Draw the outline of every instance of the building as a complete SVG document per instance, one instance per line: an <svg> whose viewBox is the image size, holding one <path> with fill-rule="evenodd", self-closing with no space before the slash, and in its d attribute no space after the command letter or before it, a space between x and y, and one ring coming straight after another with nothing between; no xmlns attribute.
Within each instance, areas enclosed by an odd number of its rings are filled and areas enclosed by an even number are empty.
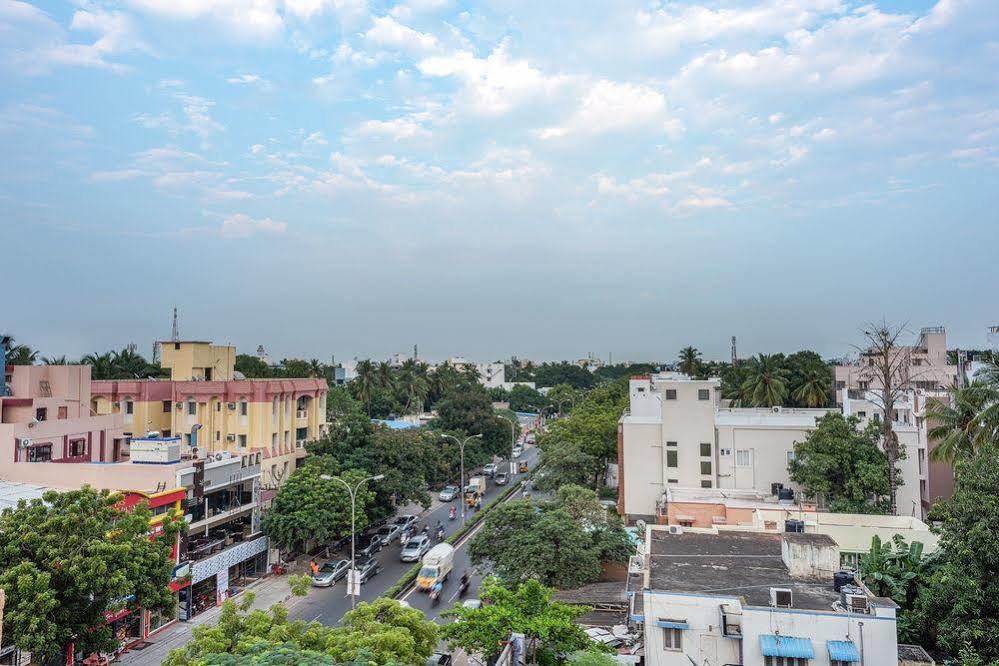
<svg viewBox="0 0 999 666"><path fill-rule="evenodd" d="M834 540L822 534L786 533L782 534L688 529L676 527L649 526L642 553L634 558L631 567L639 581L632 595L631 620L640 624L644 633L644 661L649 666L721 666L735 664L746 666L841 666L866 664L884 666L898 663L896 604L889 599L875 597L859 580L845 586L833 579L839 569L839 550Z"/></svg>
<svg viewBox="0 0 999 666"><path fill-rule="evenodd" d="M170 372L170 380L94 380L89 404L94 414L121 416L124 437L141 437L152 431L163 437L181 437L184 450L197 448L199 453L211 454L226 451L238 456L260 453L262 460L262 484L267 488L274 488L293 471L305 454L304 443L320 436L326 425L327 381L321 378L283 379L240 379L235 374L235 348L202 341L169 341L160 343L161 365Z"/></svg>
<svg viewBox="0 0 999 666"><path fill-rule="evenodd" d="M692 379L677 372L633 377L630 382L630 407L620 419L618 434L618 512L629 519L641 518L659 523L668 523L667 490L672 487L751 490L776 496L779 488L796 494L800 489L791 480L787 467L794 457L794 446L808 437L818 419L836 409L768 408L733 408L720 406L720 379ZM895 407L893 426L907 455L900 463L903 484L897 494L900 514L923 518L931 502L925 416L926 392L914 391ZM868 420L877 418L877 411L864 391L842 389L843 411Z"/></svg>
<svg viewBox="0 0 999 666"><path fill-rule="evenodd" d="M770 494L753 490L683 488L671 487L667 489L667 508L668 524L684 527L711 528L719 530L747 530L777 533L783 532L790 523L804 533L822 534L834 538L840 550L841 566L857 567L860 557L868 552L874 535L885 543L899 536L909 543L917 541L923 544L926 554L938 550L939 539L921 519L909 516L834 513L819 511L815 503L797 500L782 500Z"/></svg>
<svg viewBox="0 0 999 666"><path fill-rule="evenodd" d="M481 384L487 388L506 387L505 374L505 366L503 362L482 363L478 363L470 361L462 357L450 357L446 363L452 367L459 370L465 370L474 369L477 373Z"/></svg>
<svg viewBox="0 0 999 666"><path fill-rule="evenodd" d="M956 384L958 379L958 367L948 363L946 329L941 326L923 328L915 345L899 347L898 352L900 358L907 357L908 363L899 376L914 389L941 390ZM871 368L874 360L865 351L854 363L844 363L834 366L834 379L837 396L844 389L867 390L871 389L879 390L881 387Z"/></svg>

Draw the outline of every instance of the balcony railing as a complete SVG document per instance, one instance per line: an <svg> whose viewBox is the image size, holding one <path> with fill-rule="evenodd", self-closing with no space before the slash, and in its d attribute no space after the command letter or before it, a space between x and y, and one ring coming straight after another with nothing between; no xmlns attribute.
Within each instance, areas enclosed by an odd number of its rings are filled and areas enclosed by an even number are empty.
<svg viewBox="0 0 999 666"><path fill-rule="evenodd" d="M296 418L301 419L309 418L308 417L308 410L306 409L298 409L296 412Z"/></svg>

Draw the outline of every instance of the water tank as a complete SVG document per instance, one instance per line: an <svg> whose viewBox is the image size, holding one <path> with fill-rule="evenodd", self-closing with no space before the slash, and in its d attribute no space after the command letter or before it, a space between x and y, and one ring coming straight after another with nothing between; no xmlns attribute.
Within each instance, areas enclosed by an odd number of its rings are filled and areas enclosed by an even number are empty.
<svg viewBox="0 0 999 666"><path fill-rule="evenodd" d="M778 490L777 494L778 500L794 500L794 493L793 489L789 488L783 488L783 487Z"/></svg>
<svg viewBox="0 0 999 666"><path fill-rule="evenodd" d="M804 531L805 524L803 520L791 519L787 519L785 522L785 532L792 533L803 533Z"/></svg>
<svg viewBox="0 0 999 666"><path fill-rule="evenodd" d="M851 586L855 583L855 579L853 573L846 571L839 571L834 574L834 590L839 593L844 586Z"/></svg>
<svg viewBox="0 0 999 666"><path fill-rule="evenodd" d="M777 496L779 492L783 487L782 483L775 482L771 484L771 493L773 496Z"/></svg>

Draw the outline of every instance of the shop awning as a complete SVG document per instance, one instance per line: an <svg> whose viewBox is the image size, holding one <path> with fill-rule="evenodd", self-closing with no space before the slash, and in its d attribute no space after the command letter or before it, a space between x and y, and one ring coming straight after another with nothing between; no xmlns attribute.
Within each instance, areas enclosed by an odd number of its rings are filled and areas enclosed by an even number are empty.
<svg viewBox="0 0 999 666"><path fill-rule="evenodd" d="M689 624L685 622L679 621L660 620L655 622L655 626L662 628L666 628L675 629L685 630L689 629Z"/></svg>
<svg viewBox="0 0 999 666"><path fill-rule="evenodd" d="M810 639L790 636L766 635L761 635L760 640L762 655L769 657L790 657L811 659L815 658L815 653Z"/></svg>
<svg viewBox="0 0 999 666"><path fill-rule="evenodd" d="M827 643L830 660L851 663L855 663L860 661L859 653L855 644L853 641L828 641Z"/></svg>

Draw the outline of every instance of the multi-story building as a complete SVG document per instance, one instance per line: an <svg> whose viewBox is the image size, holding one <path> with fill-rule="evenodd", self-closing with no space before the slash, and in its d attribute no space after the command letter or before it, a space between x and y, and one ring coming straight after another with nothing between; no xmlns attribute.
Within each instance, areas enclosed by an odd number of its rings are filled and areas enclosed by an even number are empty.
<svg viewBox="0 0 999 666"><path fill-rule="evenodd" d="M640 624L644 637L644 662L650 666L720 666L737 663L746 666L846 666L853 663L889 666L898 663L896 604L889 599L875 597L860 581L841 574L838 544L828 535L800 533L768 533L657 526L649 526L640 554L632 559L631 621Z"/></svg>
<svg viewBox="0 0 999 666"><path fill-rule="evenodd" d="M898 372L898 379L911 388L935 391L945 389L956 384L958 379L958 367L948 363L946 329L942 326L922 328L916 345L898 347L897 354L899 360L907 360L907 364ZM872 366L876 360L868 353L862 352L856 362L834 365L834 379L837 396L844 389L867 390L879 390L881 386Z"/></svg>
<svg viewBox="0 0 999 666"><path fill-rule="evenodd" d="M692 379L676 372L635 377L630 380L630 407L618 424L618 511L625 517L667 522L666 490L671 487L738 489L775 493L777 489L799 490L791 480L787 465L793 460L795 443L805 440L816 425L816 420L835 409L767 408L732 408L720 406L720 379ZM926 402L897 404L895 428L907 456L900 463L903 484L897 495L900 514L923 518L928 507L926 427L919 419ZM843 390L846 414L858 414L863 419L875 418L875 408L860 396L851 399Z"/></svg>
<svg viewBox="0 0 999 666"><path fill-rule="evenodd" d="M501 362L478 363L470 361L462 357L450 357L446 363L452 367L461 370L467 370L474 369L477 373L481 384L487 388L506 387L507 383L505 379L505 364Z"/></svg>
<svg viewBox="0 0 999 666"><path fill-rule="evenodd" d="M235 348L202 341L170 341L160 343L161 365L170 372L170 380L101 380L92 382L91 410L98 415L120 414L124 437L140 437L152 431L163 437L181 437L184 450L197 448L199 453L229 452L238 456L251 453L261 453L263 486L273 488L285 479L305 455L305 442L319 437L325 427L327 384L323 378L279 379L247 379L237 376L235 369Z"/></svg>

